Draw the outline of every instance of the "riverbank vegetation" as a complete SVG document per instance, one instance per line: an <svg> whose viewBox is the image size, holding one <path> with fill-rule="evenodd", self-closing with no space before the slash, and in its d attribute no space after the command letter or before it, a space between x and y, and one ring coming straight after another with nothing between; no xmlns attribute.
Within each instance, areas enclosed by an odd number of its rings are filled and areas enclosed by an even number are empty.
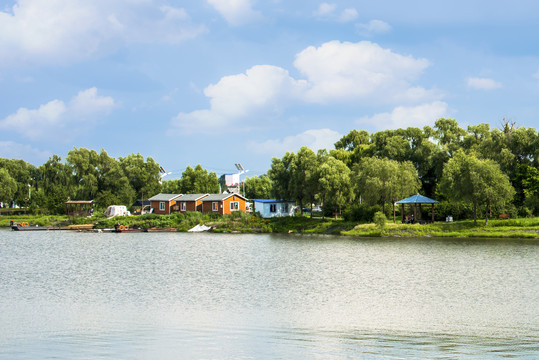
<svg viewBox="0 0 539 360"><path fill-rule="evenodd" d="M492 220L486 225L482 223L474 224L474 220L463 220L452 222L437 222L429 224L396 224L387 220L382 211L375 214L376 222L359 223L342 219L302 216L287 217L268 219L252 214L237 212L230 215L221 216L213 214L191 213L176 213L168 215L145 214L147 215L106 218L102 215L96 215L86 218L77 218L75 224L95 224L96 229L111 229L117 224L131 228L152 229L167 229L171 231L185 232L197 225L211 226L211 232L220 233L279 233L312 235L316 234L325 235L341 235L355 237L431 237L494 238L520 238L539 239L539 217L515 219ZM28 222L30 226L59 226L71 223L67 216L57 216L43 215L37 216L20 215L12 217L0 216L0 226L7 227L12 219L16 223Z"/></svg>
<svg viewBox="0 0 539 360"><path fill-rule="evenodd" d="M503 121L499 129L486 124L472 125L463 130L454 119L435 120L434 127L385 130L370 134L364 130L352 130L335 143L334 149L314 151L306 147L273 159L266 174L245 179L245 190L247 198L272 198L295 200L301 216L316 204L321 206L324 219L298 217L280 220L244 219L245 214L234 214L232 219L198 219L199 213L184 217L180 214L163 217L132 218L146 226L186 228L196 221L216 223L220 221L223 231L247 231L246 223L250 222L252 231L338 232L391 234L406 233L400 225L369 227L374 220L375 213L380 212L388 219L400 222L400 216L411 213L412 209L392 209L395 202L418 192L439 201L434 210L434 219L440 223L450 216L459 224L471 219L479 227L478 218L484 218L484 224L496 228L499 215L513 219L539 217L539 133L533 128L517 127L514 122ZM181 193L213 193L218 191L218 176L200 166L186 168L179 180L163 181L164 169L152 159L135 153L115 160L103 150L99 152L82 148L73 148L64 161L55 154L44 164L37 167L19 159L0 159L0 201L9 204L15 203L24 208L24 213L44 217L37 222L45 223L49 217L65 214L65 200L95 200L97 214L101 214L108 205L127 205L131 210L135 200L146 199L160 192ZM441 228L436 225L425 225L411 232L441 236L460 226ZM423 219L430 219L429 209L417 210ZM112 221L99 218L95 222L109 226ZM16 216L20 209L15 209L9 216Z"/></svg>

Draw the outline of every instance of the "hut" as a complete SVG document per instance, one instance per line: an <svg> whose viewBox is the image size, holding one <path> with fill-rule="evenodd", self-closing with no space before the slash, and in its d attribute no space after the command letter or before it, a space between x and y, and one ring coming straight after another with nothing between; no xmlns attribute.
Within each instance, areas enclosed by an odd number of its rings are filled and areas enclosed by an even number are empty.
<svg viewBox="0 0 539 360"><path fill-rule="evenodd" d="M76 216L87 216L92 215L93 211L93 207L94 203L93 200L85 201L77 201L69 200L65 202L67 215L73 217L73 221Z"/></svg>
<svg viewBox="0 0 539 360"><path fill-rule="evenodd" d="M431 219L434 223L434 204L438 203L438 201L429 198L419 194L417 194L402 200L396 202L395 204L399 204L402 205L401 212L401 219L404 224L405 220L405 205L411 205L413 209L413 218L409 222L415 223L421 221L421 204L431 204L432 208L431 209ZM395 221L395 209L394 211L394 223Z"/></svg>

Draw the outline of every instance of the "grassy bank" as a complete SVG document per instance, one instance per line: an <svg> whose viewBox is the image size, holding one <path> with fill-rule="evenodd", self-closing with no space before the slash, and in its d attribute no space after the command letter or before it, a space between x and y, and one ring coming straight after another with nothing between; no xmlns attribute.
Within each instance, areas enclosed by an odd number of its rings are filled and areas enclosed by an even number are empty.
<svg viewBox="0 0 539 360"><path fill-rule="evenodd" d="M418 225L386 223L383 228L374 224L361 224L326 218L292 217L269 219L263 219L254 215L238 212L231 215L224 216L212 214L195 213L163 215L150 214L141 216L119 217L108 219L101 214L86 218L77 218L75 224L94 224L98 228L113 228L115 224L144 229L153 228L174 228L180 231L186 231L199 224L212 226L212 232L257 233L281 233L326 234L367 237L434 237L497 238L526 238L539 239L539 218L534 218L499 220L491 220L487 227L482 220L475 226L472 220L458 221L451 223L440 222L432 224ZM32 226L66 225L71 223L67 216L38 215L20 215L16 216L0 216L0 226L8 227L11 219L16 222L27 222Z"/></svg>

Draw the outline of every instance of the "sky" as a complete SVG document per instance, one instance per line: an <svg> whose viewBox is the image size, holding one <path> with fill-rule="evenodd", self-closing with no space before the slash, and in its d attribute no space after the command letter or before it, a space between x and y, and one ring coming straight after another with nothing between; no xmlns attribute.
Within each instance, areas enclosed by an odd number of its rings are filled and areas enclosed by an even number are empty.
<svg viewBox="0 0 539 360"><path fill-rule="evenodd" d="M104 150L116 159L137 152L158 162L169 174L165 179L177 179L185 168L199 164L218 175L237 172L234 164L241 163L251 176L266 173L273 158L306 146L312 149L334 149L333 144L354 128L373 132L388 129L431 126L441 117L456 119L463 128L485 122L499 129L504 119L526 127L539 127L539 2L533 0L493 1L479 0L338 1L230 0L15 0L0 0L0 158L21 158L39 167L54 153L64 158L73 147Z"/></svg>

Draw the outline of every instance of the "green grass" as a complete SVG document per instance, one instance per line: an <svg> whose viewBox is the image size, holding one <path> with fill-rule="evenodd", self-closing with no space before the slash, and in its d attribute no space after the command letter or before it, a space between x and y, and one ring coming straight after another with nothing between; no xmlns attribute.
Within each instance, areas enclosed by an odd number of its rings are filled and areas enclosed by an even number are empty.
<svg viewBox="0 0 539 360"><path fill-rule="evenodd" d="M194 213L163 215L149 214L140 216L120 217L108 219L100 213L90 217L80 217L75 219L74 223L79 224L93 223L98 228L113 228L115 224L146 229L151 228L174 228L180 231L186 231L199 224L210 226L214 227L213 232L242 233L281 233L326 234L367 237L440 237L463 238L510 238L539 239L539 218L529 218L500 220L490 220L487 226L480 219L475 226L473 220L456 221L452 223L439 222L432 224L395 224L388 222L382 229L374 224L361 224L345 221L341 219L301 216L265 219L255 215L238 212L225 216L195 212ZM22 215L10 216L0 215L0 226L8 227L11 219L16 223L27 222L32 226L65 225L71 221L66 215Z"/></svg>

